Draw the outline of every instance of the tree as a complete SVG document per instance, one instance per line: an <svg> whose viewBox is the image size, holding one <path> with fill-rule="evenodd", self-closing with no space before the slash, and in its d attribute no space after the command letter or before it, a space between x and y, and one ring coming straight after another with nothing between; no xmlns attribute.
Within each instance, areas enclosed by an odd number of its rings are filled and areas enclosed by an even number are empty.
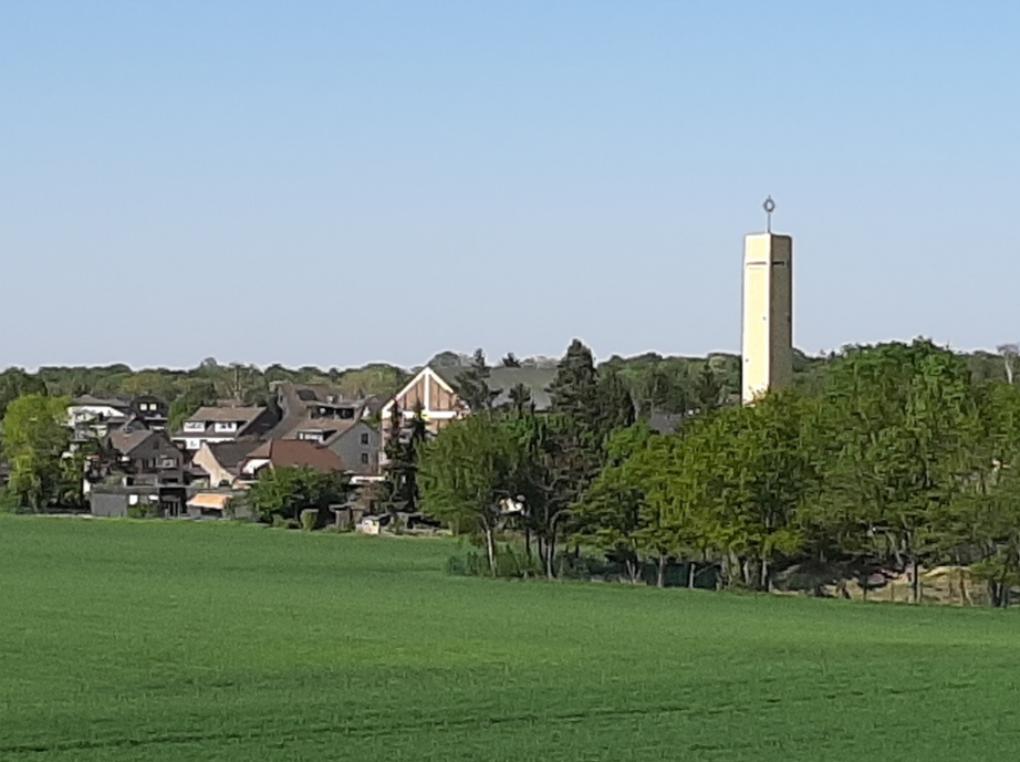
<svg viewBox="0 0 1020 762"><path fill-rule="evenodd" d="M643 423L616 432L607 443L607 463L575 509L575 527L580 539L597 547L609 556L622 562L631 581L636 582L639 577L641 563L638 534L642 528L641 520L648 485L635 457L648 447L652 433Z"/></svg>
<svg viewBox="0 0 1020 762"><path fill-rule="evenodd" d="M391 408L384 449L386 460L380 498L381 504L390 512L405 511L412 512L418 509L419 491L417 480L418 460L420 450L428 435L427 425L422 404L419 400L415 405L414 413L408 425L398 405L394 403Z"/></svg>
<svg viewBox="0 0 1020 762"><path fill-rule="evenodd" d="M699 410L703 412L714 410L720 406L723 387L707 360L703 363L695 383L694 394Z"/></svg>
<svg viewBox="0 0 1020 762"><path fill-rule="evenodd" d="M574 339L557 367L557 373L549 389L552 400L552 413L566 417L578 429L596 430L600 413L597 408L598 398L597 375L591 350L578 339Z"/></svg>
<svg viewBox="0 0 1020 762"><path fill-rule="evenodd" d="M1013 385L1015 361L1020 351L1020 346L1016 343L1008 343L997 346L997 350L1002 357L1004 364L1007 383Z"/></svg>
<svg viewBox="0 0 1020 762"><path fill-rule="evenodd" d="M596 403L601 414L599 425L604 437L611 436L613 432L631 426L635 420L635 408L630 392L617 372L610 370L604 370L599 372Z"/></svg>
<svg viewBox="0 0 1020 762"><path fill-rule="evenodd" d="M38 376L32 375L19 368L10 368L0 373L0 420L5 415L7 407L12 401L20 396L31 394L46 394L47 390L45 384Z"/></svg>
<svg viewBox="0 0 1020 762"><path fill-rule="evenodd" d="M506 355L505 355L501 362L502 367L513 368L518 368L522 366L520 362L513 352L510 352Z"/></svg>
<svg viewBox="0 0 1020 762"><path fill-rule="evenodd" d="M921 339L909 345L894 343L872 348L849 348L830 370L818 424L824 444L821 501L830 515L839 516L853 538L852 546L869 548L869 554L912 574L914 602L921 600L920 563L940 552L936 533L940 517L946 514L971 472L966 455L977 429L978 421L970 373L962 358Z"/></svg>
<svg viewBox="0 0 1020 762"><path fill-rule="evenodd" d="M487 383L490 373L483 350L478 348L474 354L470 365L458 377L458 391L461 398L472 412L477 412L490 409L493 395Z"/></svg>
<svg viewBox="0 0 1020 762"><path fill-rule="evenodd" d="M201 407L205 405L214 405L217 401L217 394L215 385L211 380L203 379L196 379L190 381L185 385L181 394L170 403L168 414L168 425L171 431L179 430L185 421Z"/></svg>
<svg viewBox="0 0 1020 762"><path fill-rule="evenodd" d="M523 455L510 429L487 413L479 413L452 424L423 448L420 468L423 505L425 512L448 525L458 534L465 534L481 540L485 546L490 572L496 574L496 534L502 522L504 501L517 495L514 489Z"/></svg>
<svg viewBox="0 0 1020 762"><path fill-rule="evenodd" d="M512 387L508 393L511 406L515 414L519 417L524 416L529 410L533 412L531 391L522 383L517 383Z"/></svg>
<svg viewBox="0 0 1020 762"><path fill-rule="evenodd" d="M62 459L69 446L70 432L66 425L68 399L61 397L49 397L42 394L27 394L17 398L8 405L3 421L4 453L11 466L8 488L23 505L36 512L41 511L58 499L65 486L68 475L62 464ZM82 472L73 476L79 481L84 477Z"/></svg>

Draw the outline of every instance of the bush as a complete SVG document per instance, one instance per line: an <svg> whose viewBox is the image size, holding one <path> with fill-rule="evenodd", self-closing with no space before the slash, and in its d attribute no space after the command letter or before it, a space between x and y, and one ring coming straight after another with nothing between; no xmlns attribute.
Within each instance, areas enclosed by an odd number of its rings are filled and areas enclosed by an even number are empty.
<svg viewBox="0 0 1020 762"><path fill-rule="evenodd" d="M447 558L446 567L446 572L448 575L461 576L467 576L467 570L465 560L459 556L451 556Z"/></svg>
<svg viewBox="0 0 1020 762"><path fill-rule="evenodd" d="M134 519L138 519L153 518L159 516L159 511L158 506L150 503L139 503L127 507L127 517Z"/></svg>
<svg viewBox="0 0 1020 762"><path fill-rule="evenodd" d="M298 522L292 519L287 518L279 514L275 513L272 516L271 526L275 528L291 529L300 528Z"/></svg>
<svg viewBox="0 0 1020 762"><path fill-rule="evenodd" d="M510 579L541 576L542 572L541 566L537 558L529 559L523 550L509 544L496 547L495 564L495 575L490 568L487 556L484 552L475 550L468 551L463 557L455 556L449 557L446 564L446 572L453 575L491 577Z"/></svg>
<svg viewBox="0 0 1020 762"><path fill-rule="evenodd" d="M0 513L20 513L24 511L20 498L16 493L9 489L4 489L0 491Z"/></svg>

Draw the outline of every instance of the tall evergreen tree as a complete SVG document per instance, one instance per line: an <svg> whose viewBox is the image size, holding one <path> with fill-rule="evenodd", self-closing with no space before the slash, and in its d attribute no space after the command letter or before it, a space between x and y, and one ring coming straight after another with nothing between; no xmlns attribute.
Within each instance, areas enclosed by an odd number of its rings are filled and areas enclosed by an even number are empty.
<svg viewBox="0 0 1020 762"><path fill-rule="evenodd" d="M493 396L487 383L490 373L484 352L479 348L474 353L471 364L458 375L458 393L471 411L478 412L490 409Z"/></svg>

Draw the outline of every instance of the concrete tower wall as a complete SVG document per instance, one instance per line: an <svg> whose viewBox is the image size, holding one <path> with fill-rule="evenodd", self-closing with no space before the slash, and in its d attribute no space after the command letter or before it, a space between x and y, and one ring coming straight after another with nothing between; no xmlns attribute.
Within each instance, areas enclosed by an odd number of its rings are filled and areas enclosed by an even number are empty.
<svg viewBox="0 0 1020 762"><path fill-rule="evenodd" d="M765 233L745 237L742 356L742 398L746 405L769 390L788 385L792 379L792 237Z"/></svg>

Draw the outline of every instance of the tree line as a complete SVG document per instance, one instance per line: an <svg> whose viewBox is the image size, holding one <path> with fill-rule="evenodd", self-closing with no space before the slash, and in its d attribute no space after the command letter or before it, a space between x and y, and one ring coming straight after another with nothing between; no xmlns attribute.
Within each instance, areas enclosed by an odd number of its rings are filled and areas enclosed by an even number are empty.
<svg viewBox="0 0 1020 762"><path fill-rule="evenodd" d="M802 566L833 569L858 580L865 592L878 572L910 572L913 600L921 600L921 569L943 564L967 569L969 576L987 585L991 602L1006 606L1011 586L1020 584L1020 389L976 371L973 360L923 340L846 348L790 389L767 395L751 406L729 405L723 395L687 396L678 432L658 435L634 417L641 407L611 363L596 370L589 351L578 341L570 346L551 389L552 409L546 416L520 410L487 411L458 422L421 447L418 478L424 510L480 542L490 574L499 570L500 538L519 541L527 561L550 578L586 552L612 560L635 580L650 566L660 586L669 567L682 564L692 586L699 573L710 569L719 586L769 590L780 574Z"/></svg>

